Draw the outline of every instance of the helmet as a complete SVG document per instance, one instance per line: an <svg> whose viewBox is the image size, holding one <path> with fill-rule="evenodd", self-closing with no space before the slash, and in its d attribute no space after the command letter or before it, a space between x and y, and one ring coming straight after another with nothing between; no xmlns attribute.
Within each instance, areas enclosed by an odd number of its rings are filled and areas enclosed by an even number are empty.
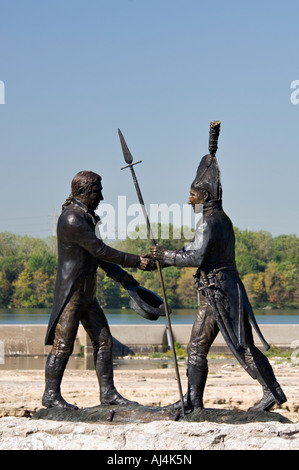
<svg viewBox="0 0 299 470"><path fill-rule="evenodd" d="M191 183L191 188L197 190L201 189L209 192L213 200L222 200L222 188L221 183L220 172L217 161L216 157L216 153L218 148L218 141L220 130L220 121L210 121L209 144L209 154L205 155L202 159L198 167L196 176L192 184Z"/></svg>
<svg viewBox="0 0 299 470"><path fill-rule="evenodd" d="M220 172L217 161L216 157L210 154L203 157L198 167L196 176L194 180L191 185L191 188L198 190L204 190L209 192L213 200L222 200L222 189L220 176Z"/></svg>

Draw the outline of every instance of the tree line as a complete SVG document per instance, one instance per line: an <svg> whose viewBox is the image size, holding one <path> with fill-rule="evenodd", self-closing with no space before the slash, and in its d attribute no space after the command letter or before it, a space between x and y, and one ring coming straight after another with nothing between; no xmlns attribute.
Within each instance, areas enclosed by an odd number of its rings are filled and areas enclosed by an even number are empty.
<svg viewBox="0 0 299 470"><path fill-rule="evenodd" d="M274 238L269 232L241 230L235 227L237 267L253 307L258 308L299 308L299 238L294 235L281 235ZM56 237L42 239L3 232L0 236L0 305L7 308L36 307L52 307L57 265L57 254ZM188 268L168 267L162 271L169 305L173 308L197 308L198 302L193 276L197 268ZM99 269L97 275L98 298L102 306L108 308L120 308L129 306L129 298L125 290ZM138 254L149 253L150 242L146 240L128 238L109 245L121 250ZM156 272L144 272L137 269L127 269L141 285L161 295L160 283ZM159 226L157 241L169 249L179 249L185 244L182 228L182 239L173 239L173 227L167 228L167 239L163 238L163 226Z"/></svg>

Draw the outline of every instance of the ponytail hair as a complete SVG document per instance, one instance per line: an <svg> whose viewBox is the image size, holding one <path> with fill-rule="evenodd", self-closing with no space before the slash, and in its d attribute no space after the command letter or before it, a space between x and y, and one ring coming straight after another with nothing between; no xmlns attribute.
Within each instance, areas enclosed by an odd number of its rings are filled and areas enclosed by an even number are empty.
<svg viewBox="0 0 299 470"><path fill-rule="evenodd" d="M73 198L73 194L71 193L65 201L62 206L62 211L69 205L72 203Z"/></svg>

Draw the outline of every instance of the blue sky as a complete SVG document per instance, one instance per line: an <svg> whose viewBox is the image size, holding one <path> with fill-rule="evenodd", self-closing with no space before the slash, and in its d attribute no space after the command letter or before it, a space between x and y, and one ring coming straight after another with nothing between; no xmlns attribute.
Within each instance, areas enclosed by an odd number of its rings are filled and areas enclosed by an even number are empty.
<svg viewBox="0 0 299 470"><path fill-rule="evenodd" d="M0 230L43 237L51 236L53 216L70 192L70 182L75 173L83 168L102 174L105 202L117 206L117 196L126 195L129 203L138 202L129 172L119 171L124 162L116 129L121 128L135 160L143 160L136 170L146 205L157 203L186 203L190 186L201 158L208 150L209 120L220 120L222 124L217 156L222 176L224 209L239 229L266 230L274 236L293 233L299 236L298 184L299 162L299 106L291 103L291 82L299 79L298 58L298 21L299 5L297 1L254 1L140 0L0 0L0 80L5 84L5 104L0 104L1 209L0 214Z"/></svg>

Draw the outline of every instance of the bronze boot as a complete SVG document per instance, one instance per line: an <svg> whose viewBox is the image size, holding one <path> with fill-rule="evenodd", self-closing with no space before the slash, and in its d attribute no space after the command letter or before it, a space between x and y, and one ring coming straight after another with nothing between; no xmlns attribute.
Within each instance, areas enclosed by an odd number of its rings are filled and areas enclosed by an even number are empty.
<svg viewBox="0 0 299 470"><path fill-rule="evenodd" d="M269 411L275 404L280 405L286 402L288 400L287 399L279 384L276 381L271 387L271 391L269 387L265 386L263 388L263 395L261 400L256 404L247 411L250 411L256 410L265 411Z"/></svg>
<svg viewBox="0 0 299 470"><path fill-rule="evenodd" d="M268 411L276 404L280 405L287 401L287 399L279 384L276 380L272 367L269 362L265 355L255 347L248 349L249 355L246 359L255 372L258 382L262 385L263 393L261 400L248 410L253 410Z"/></svg>
<svg viewBox="0 0 299 470"><path fill-rule="evenodd" d="M189 363L187 370L188 382L188 389L187 393L183 396L183 400L184 406L185 411L191 411L196 408L201 410L203 407L203 394L207 377L208 371L206 368L199 368ZM181 400L179 400L173 404L170 405L166 408L173 409L181 409Z"/></svg>
<svg viewBox="0 0 299 470"><path fill-rule="evenodd" d="M188 367L188 387L189 401L191 404L193 409L196 408L203 408L203 395L207 377L208 370L203 368L199 368L193 365L189 364Z"/></svg>
<svg viewBox="0 0 299 470"><path fill-rule="evenodd" d="M131 401L123 397L116 389L114 385L113 374L113 368L112 353L108 352L98 352L97 354L95 366L100 388L100 401L102 405L131 405L133 404L138 405L138 403L134 401Z"/></svg>
<svg viewBox="0 0 299 470"><path fill-rule="evenodd" d="M65 401L63 397L61 396L60 387L64 371L68 361L68 358L61 357L50 354L47 359L45 371L45 390L42 399L42 403L46 408L57 407L63 408L78 409L77 405L72 405Z"/></svg>

